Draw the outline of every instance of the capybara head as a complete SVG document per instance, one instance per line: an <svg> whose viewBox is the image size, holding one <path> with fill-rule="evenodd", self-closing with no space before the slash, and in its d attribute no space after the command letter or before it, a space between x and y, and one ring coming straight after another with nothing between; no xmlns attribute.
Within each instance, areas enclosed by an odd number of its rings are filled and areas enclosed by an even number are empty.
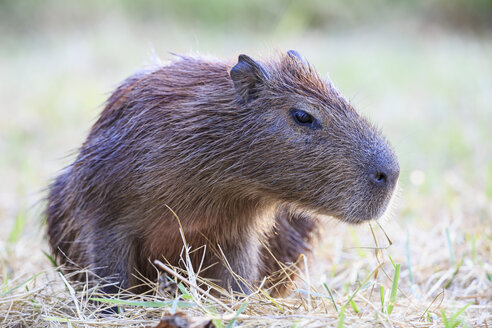
<svg viewBox="0 0 492 328"><path fill-rule="evenodd" d="M272 199L318 215L330 215L347 222L356 223L380 217L389 203L399 176L399 166L396 156L382 135L344 99L329 81L323 80L307 62L296 51L290 51L278 61L262 64L245 55L241 55L237 64L229 72L240 100L241 126L230 132L248 142L241 151L243 155L238 167L230 171L238 174L238 179L246 179L249 186L257 186L257 191Z"/></svg>

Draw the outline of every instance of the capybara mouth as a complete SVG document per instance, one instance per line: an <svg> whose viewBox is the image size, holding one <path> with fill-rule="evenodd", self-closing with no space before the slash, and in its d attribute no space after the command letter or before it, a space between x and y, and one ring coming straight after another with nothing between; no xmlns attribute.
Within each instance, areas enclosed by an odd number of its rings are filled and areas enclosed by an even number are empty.
<svg viewBox="0 0 492 328"><path fill-rule="evenodd" d="M345 222L353 224L360 224L364 222L380 219L383 216L390 210L391 205L395 193L396 185L389 190L382 200L378 200L372 203L370 201L364 203L360 205L355 204L348 212L337 218Z"/></svg>

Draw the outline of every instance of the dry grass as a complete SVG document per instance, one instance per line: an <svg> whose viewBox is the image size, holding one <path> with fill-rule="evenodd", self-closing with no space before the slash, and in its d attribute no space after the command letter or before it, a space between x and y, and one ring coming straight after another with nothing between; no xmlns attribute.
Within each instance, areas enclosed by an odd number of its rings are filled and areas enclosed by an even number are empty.
<svg viewBox="0 0 492 328"><path fill-rule="evenodd" d="M492 327L492 125L492 40L489 36L461 35L426 25L413 25L411 16L386 25L363 27L345 31L311 31L288 15L272 33L235 32L233 37L230 29L192 30L173 21L132 22L127 16L103 10L92 16L98 2L93 2L85 17L74 19L63 10L45 18L49 22L35 30L13 35L3 34L0 44L0 206L0 327L132 327L155 326L163 314L182 312L199 323L213 318L216 327L330 327ZM296 48L322 72L329 72L336 85L365 113L382 127L398 154L401 166L401 191L391 216L380 220L383 230L376 224L351 227L332 220L327 221L313 261L302 264L295 291L285 299L272 299L261 291L243 298L233 298L225 292L219 297L209 296L208 286L191 274L179 286L179 297L157 284L148 295L114 296L112 302L92 302L90 298L108 298L83 283L75 284L58 272L42 251L48 251L41 226L43 189L57 172L72 159L63 157L80 144L106 96L116 83L133 72L150 56L152 44L164 58L168 51L187 53L190 48L222 57L231 57L241 53L257 55L266 45L283 49ZM104 309L116 306L122 308L119 314L104 314ZM289 25L298 28L290 33L280 33ZM399 270L398 282L394 281L397 266Z"/></svg>
<svg viewBox="0 0 492 328"><path fill-rule="evenodd" d="M465 327L486 327L492 324L492 296L491 225L486 223L491 214L492 206L484 203L482 207L468 206L481 197L467 189L460 197L454 209L440 208L434 204L428 208L421 208L418 213L439 223L419 222L406 227L406 234L397 220L382 220L381 224L392 242L391 247L383 230L376 224L352 228L335 222L327 222L326 239L320 242L315 261L305 262L296 282L297 289L288 298L272 299L262 289L244 298L234 298L225 291L217 289L221 296L217 298L209 294L215 287L193 275L183 278L181 274L166 266L170 278L179 283L177 295L161 285L154 284L152 292L146 295L116 295L110 299L83 283L75 284L53 267L47 257L41 256L27 245L47 247L38 239L21 241L15 245L2 245L3 283L0 296L0 325L8 327L75 326L79 327L104 326L142 327L156 325L161 315L168 315L179 311L184 313L197 325L212 319L216 327L227 327L233 321L239 327L324 327L328 326L387 327L443 327L443 312L448 319L461 309L466 308L455 320ZM401 266L392 312L391 295L396 265ZM120 314L105 314L104 308L120 306ZM107 299L103 303L91 302L91 298Z"/></svg>

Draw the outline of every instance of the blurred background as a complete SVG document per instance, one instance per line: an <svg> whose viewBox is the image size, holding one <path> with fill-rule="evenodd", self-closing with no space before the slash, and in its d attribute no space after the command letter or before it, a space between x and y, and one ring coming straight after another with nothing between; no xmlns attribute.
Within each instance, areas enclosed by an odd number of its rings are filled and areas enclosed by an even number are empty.
<svg viewBox="0 0 492 328"><path fill-rule="evenodd" d="M173 58L170 53L206 55L234 59L242 52L256 58L267 58L277 50L296 49L313 64L323 76L329 76L348 99L383 130L399 155L401 170L400 192L393 217L400 227L415 226L424 231L443 221L447 225L459 225L458 234L450 236L454 242L466 245L470 238L490 241L492 180L492 0L466 0L284 1L276 0L230 1L226 0L138 1L25 1L0 0L0 257L24 256L30 260L18 264L25 270L36 272L36 263L32 260L33 248L48 249L41 240L40 223L46 186L61 168L70 163L111 91L125 78L159 58L164 62Z"/></svg>

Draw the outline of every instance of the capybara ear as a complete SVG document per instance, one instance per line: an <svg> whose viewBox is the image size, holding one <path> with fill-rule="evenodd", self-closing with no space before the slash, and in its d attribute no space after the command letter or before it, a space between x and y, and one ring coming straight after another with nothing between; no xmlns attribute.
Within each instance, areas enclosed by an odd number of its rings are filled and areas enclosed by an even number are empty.
<svg viewBox="0 0 492 328"><path fill-rule="evenodd" d="M240 54L238 59L238 63L230 70L230 76L234 84L235 88L242 100L246 103L256 98L261 86L268 77L267 71L257 62L248 56L243 54Z"/></svg>
<svg viewBox="0 0 492 328"><path fill-rule="evenodd" d="M307 65L307 63L303 56L298 52L295 50L289 50L287 53L289 57L290 57L295 60L297 59L299 61L304 65Z"/></svg>

